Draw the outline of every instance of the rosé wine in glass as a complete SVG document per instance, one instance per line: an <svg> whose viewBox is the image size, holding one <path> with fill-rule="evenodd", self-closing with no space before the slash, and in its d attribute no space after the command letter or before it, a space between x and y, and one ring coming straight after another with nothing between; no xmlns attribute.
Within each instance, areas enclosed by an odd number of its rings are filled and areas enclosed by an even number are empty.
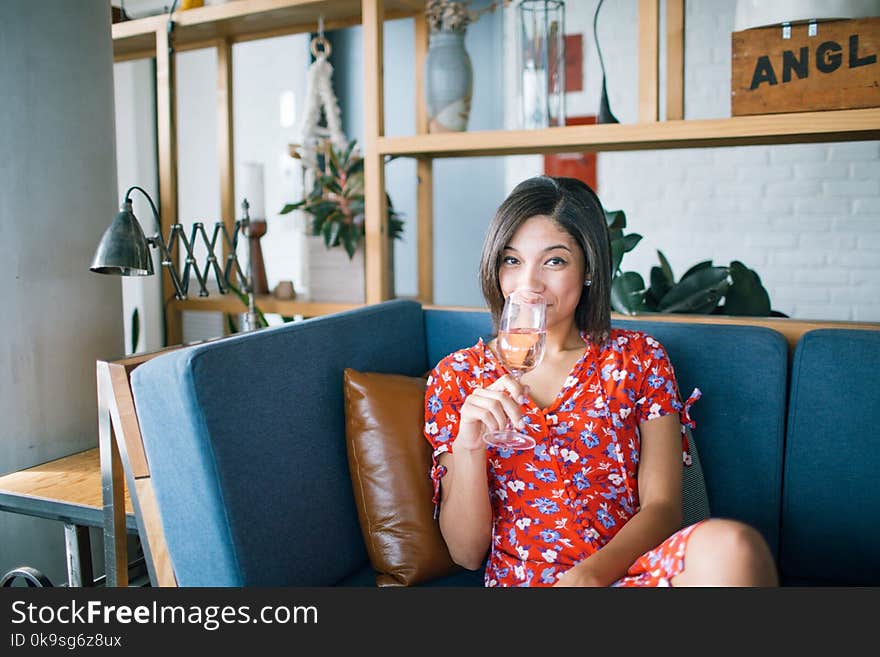
<svg viewBox="0 0 880 657"><path fill-rule="evenodd" d="M515 292L506 299L500 320L496 348L498 355L514 379L518 381L523 374L535 368L541 361L544 355L546 340L546 302L542 297L532 294ZM535 440L531 436L516 430L509 421L507 427L503 429L484 433L482 437L485 442L496 447L519 449L531 449L536 445Z"/></svg>

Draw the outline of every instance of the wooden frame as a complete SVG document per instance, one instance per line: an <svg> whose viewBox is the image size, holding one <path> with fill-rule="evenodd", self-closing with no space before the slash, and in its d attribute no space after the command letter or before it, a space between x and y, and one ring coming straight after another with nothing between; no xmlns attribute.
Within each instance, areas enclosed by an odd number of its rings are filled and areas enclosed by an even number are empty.
<svg viewBox="0 0 880 657"><path fill-rule="evenodd" d="M684 0L666 0L666 68L667 72L666 107L666 120L684 120L684 41L685 23Z"/></svg>
<svg viewBox="0 0 880 657"><path fill-rule="evenodd" d="M645 123L658 122L659 116L659 0L639 0L638 38L639 48L638 91L639 123Z"/></svg>
<svg viewBox="0 0 880 657"><path fill-rule="evenodd" d="M168 350L161 351L111 362L97 361L97 379L99 422L99 445L101 465L104 517L104 545L106 586L128 586L128 559L125 526L124 492L128 489L151 582L157 586L177 586L165 539L150 476L150 471L137 418L129 380L132 371L139 365Z"/></svg>

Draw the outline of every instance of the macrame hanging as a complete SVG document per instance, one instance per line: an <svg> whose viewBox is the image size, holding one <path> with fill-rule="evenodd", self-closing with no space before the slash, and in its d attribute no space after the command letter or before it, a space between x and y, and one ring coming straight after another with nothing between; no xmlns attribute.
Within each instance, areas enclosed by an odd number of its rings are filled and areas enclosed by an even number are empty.
<svg viewBox="0 0 880 657"><path fill-rule="evenodd" d="M344 150L348 142L341 126L341 112L332 87L333 68L328 59L332 51L331 45L324 35L323 16L319 22L318 36L312 39L310 49L316 60L310 65L307 74L307 82L302 121L299 128L299 144L297 151L307 174L318 169L319 165L317 157L321 143L328 139L336 149ZM326 126L321 125L322 112Z"/></svg>

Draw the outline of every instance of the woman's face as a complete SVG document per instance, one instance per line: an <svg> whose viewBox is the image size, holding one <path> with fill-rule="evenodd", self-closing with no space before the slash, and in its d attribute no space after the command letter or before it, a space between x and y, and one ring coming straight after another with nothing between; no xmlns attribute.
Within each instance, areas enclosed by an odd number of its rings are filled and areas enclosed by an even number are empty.
<svg viewBox="0 0 880 657"><path fill-rule="evenodd" d="M547 329L574 321L574 314L582 293L586 276L586 265L584 255L574 238L547 216L537 215L526 220L519 228L503 251L499 271L499 281L502 293L505 298L518 289L524 289L543 296L547 303Z"/></svg>

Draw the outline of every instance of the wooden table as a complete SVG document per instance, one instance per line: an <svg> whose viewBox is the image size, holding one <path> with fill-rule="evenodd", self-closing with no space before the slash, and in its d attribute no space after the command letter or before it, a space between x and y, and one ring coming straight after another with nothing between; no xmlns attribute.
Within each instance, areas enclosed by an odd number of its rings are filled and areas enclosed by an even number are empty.
<svg viewBox="0 0 880 657"><path fill-rule="evenodd" d="M90 586L94 584L89 533L89 527L104 528L104 516L100 459L98 447L29 468L0 476L0 510L64 522L69 586ZM128 533L137 534L137 528L130 498L127 489L125 493L126 529Z"/></svg>

